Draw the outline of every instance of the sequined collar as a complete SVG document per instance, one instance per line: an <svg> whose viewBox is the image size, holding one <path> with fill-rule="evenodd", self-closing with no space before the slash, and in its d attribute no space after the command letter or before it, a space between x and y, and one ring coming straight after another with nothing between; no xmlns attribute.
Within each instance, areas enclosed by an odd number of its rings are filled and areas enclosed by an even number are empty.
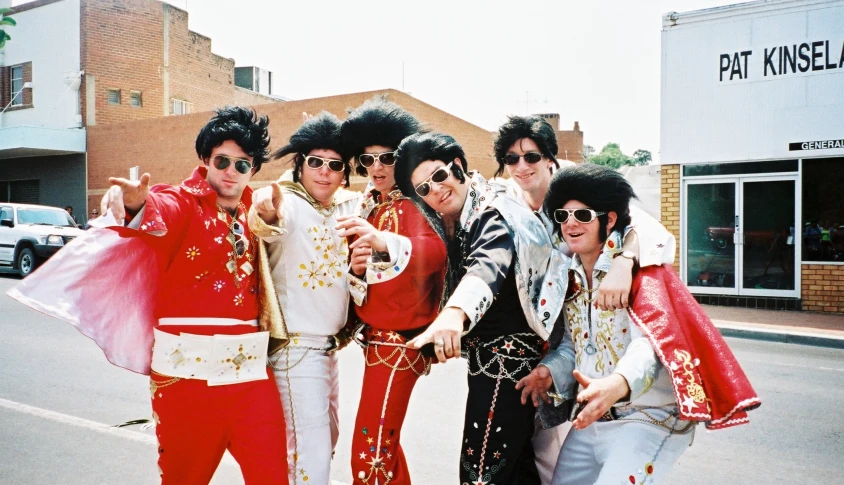
<svg viewBox="0 0 844 485"><path fill-rule="evenodd" d="M282 181L280 183L281 187L298 196L307 201L312 207L325 216L330 216L334 211L336 207L336 202L333 198L331 205L328 207L323 206L323 204L318 201L298 182Z"/></svg>
<svg viewBox="0 0 844 485"><path fill-rule="evenodd" d="M488 183L479 172L468 172L468 178L467 195L461 212L460 221L460 227L465 230L470 226L474 219L489 203L494 197L494 193L499 190L503 190L504 186Z"/></svg>

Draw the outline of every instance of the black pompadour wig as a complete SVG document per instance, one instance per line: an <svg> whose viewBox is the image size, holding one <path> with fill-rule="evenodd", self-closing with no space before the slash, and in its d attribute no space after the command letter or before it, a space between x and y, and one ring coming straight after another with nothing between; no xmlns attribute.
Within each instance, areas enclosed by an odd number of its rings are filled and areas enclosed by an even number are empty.
<svg viewBox="0 0 844 485"><path fill-rule="evenodd" d="M422 130L422 125L416 118L399 105L388 101L382 96L376 96L350 112L341 129L341 137L349 156L355 158L364 153L366 147L378 145L396 149L403 139ZM366 168L356 162L355 170L358 175L367 176Z"/></svg>
<svg viewBox="0 0 844 485"><path fill-rule="evenodd" d="M196 139L195 146L197 156L205 162L209 159L212 151L226 141L233 140L247 154L253 159L253 164L256 174L260 169L262 164L267 161L268 149L270 138L268 131L269 118L265 116L258 117L252 109L236 106L227 106L217 110L215 114L200 131Z"/></svg>
<svg viewBox="0 0 844 485"><path fill-rule="evenodd" d="M500 127L494 143L494 154L499 166L498 170L495 174L496 178L504 173L504 158L511 146L519 139L528 138L534 141L543 155L553 161L559 167L556 158L558 150L558 145L554 128L543 118L539 116L509 116L507 122Z"/></svg>
<svg viewBox="0 0 844 485"><path fill-rule="evenodd" d="M637 197L632 187L620 173L606 166L587 163L578 166L558 171L553 176L545 199L544 208L549 218L553 221L554 210L562 208L568 201L575 200L598 212L616 212L617 218L612 231L619 231L623 234L624 229L630 224L629 202ZM608 222L607 215L597 216L601 226L600 234L601 241L606 241L608 234L607 228ZM561 225L555 223L554 230L561 235Z"/></svg>
<svg viewBox="0 0 844 485"><path fill-rule="evenodd" d="M451 168L452 173L461 183L465 183L465 174L467 170L467 163L463 149L454 138L448 135L436 133L416 133L404 139L398 147L395 168L395 176L396 182L403 195L412 199L419 199L411 180L412 173L422 162L439 160L447 164L458 158L459 164L453 164Z"/></svg>
<svg viewBox="0 0 844 485"><path fill-rule="evenodd" d="M296 183L300 181L299 175L306 156L314 149L325 149L337 152L345 164L344 170L345 186L349 187L349 176L352 168L348 162L348 157L341 140L340 135L341 122L336 116L328 112L324 111L305 121L291 136L287 145L273 152L272 157L278 159L291 154L295 154L293 158L294 168L293 178Z"/></svg>

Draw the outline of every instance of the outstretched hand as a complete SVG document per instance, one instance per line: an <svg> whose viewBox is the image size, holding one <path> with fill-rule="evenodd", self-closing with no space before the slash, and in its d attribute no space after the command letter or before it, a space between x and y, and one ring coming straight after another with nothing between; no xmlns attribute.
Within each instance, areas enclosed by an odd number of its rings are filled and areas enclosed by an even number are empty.
<svg viewBox="0 0 844 485"><path fill-rule="evenodd" d="M269 185L253 191L252 201L252 205L261 219L268 224L274 224L281 218L278 212L282 205L283 197L281 186L277 182L273 182Z"/></svg>
<svg viewBox="0 0 844 485"><path fill-rule="evenodd" d="M626 380L621 374L614 374L598 379L592 379L583 375L579 370L574 370L573 375L583 389L577 396L576 401L587 404L572 423L573 428L580 430L590 425L603 415L617 402L628 394L630 390Z"/></svg>
<svg viewBox="0 0 844 485"><path fill-rule="evenodd" d="M434 343L435 352L439 362L444 363L449 358L455 358L460 356L460 339L462 335L463 327L463 323L466 318L465 313L458 308L452 307L446 307L435 320L424 332L406 343L408 347L414 349L418 349L427 344Z"/></svg>
<svg viewBox="0 0 844 485"><path fill-rule="evenodd" d="M136 181L118 177L110 177L108 182L112 185L105 193L101 202L101 214L106 214L110 209L116 220L121 221L125 219L127 210L132 213L137 213L143 206L149 193L149 187L150 175L146 172Z"/></svg>

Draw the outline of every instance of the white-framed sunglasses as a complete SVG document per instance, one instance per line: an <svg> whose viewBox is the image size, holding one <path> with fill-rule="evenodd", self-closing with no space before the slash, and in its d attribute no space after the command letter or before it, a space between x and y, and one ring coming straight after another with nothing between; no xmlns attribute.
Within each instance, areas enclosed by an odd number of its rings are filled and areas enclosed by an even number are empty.
<svg viewBox="0 0 844 485"><path fill-rule="evenodd" d="M553 214L556 222L562 224L566 223L569 218L573 216L575 220L581 223L590 223L598 216L607 214L604 212L597 212L591 209L556 209Z"/></svg>
<svg viewBox="0 0 844 485"><path fill-rule="evenodd" d="M446 165L441 167L436 170L423 182L415 186L416 193L421 197L426 197L430 192L433 183L439 184L447 180L451 173L450 170L454 162L451 162Z"/></svg>

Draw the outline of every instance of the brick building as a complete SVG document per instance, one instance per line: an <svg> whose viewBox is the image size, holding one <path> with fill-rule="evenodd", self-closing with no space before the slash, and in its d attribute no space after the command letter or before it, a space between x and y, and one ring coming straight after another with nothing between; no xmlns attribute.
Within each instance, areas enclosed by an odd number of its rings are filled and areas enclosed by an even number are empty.
<svg viewBox="0 0 844 485"><path fill-rule="evenodd" d="M139 165L141 173L150 172L154 183L178 184L198 162L194 149L194 140L200 128L208 121L212 113L204 112L173 118L162 118L94 126L89 128L88 145L88 204L95 208L108 186L108 176L126 175L130 167ZM453 135L466 151L470 169L479 170L489 178L499 167L493 158L492 147L495 134L400 91L388 90L357 93L255 106L256 111L270 118L271 149L282 147L302 122L302 113L316 114L324 110L344 119L349 109L356 107L373 96L382 95L405 108L424 123L429 129ZM558 133L561 159L567 152L570 160L582 161L583 134L576 122L574 132L558 131L559 115L543 115L551 121ZM253 180L253 186L260 186L278 178L289 166L283 160L267 163ZM367 180L363 177L353 176L351 181L353 190L362 190Z"/></svg>
<svg viewBox="0 0 844 485"><path fill-rule="evenodd" d="M80 223L88 219L81 209L86 203L88 162L86 155L87 129L105 124L207 111L226 104L254 105L281 102L282 98L261 93L235 85L235 61L212 53L210 39L188 29L188 13L157 0L38 0L13 7L18 25L10 30L13 37L0 52L0 100L4 106L0 119L0 200L75 207Z"/></svg>
<svg viewBox="0 0 844 485"><path fill-rule="evenodd" d="M792 309L844 313L844 156L844 0L768 0L665 15L662 28L661 179L662 221L679 241L678 272L701 303L772 309Z"/></svg>

